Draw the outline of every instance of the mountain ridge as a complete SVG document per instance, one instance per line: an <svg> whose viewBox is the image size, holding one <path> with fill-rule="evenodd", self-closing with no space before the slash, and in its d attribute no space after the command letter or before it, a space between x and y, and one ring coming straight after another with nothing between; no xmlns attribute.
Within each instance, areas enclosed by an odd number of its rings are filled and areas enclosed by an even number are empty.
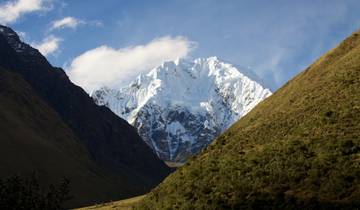
<svg viewBox="0 0 360 210"><path fill-rule="evenodd" d="M18 35L10 27L0 26L0 67L21 76L29 85L37 96L59 116L60 120L68 126L78 141L85 149L91 162L106 173L110 183L113 182L114 186L119 186L116 179L124 181L128 185L133 187L133 191L126 187L116 192L114 188L109 194L104 187L101 189L105 196L99 196L100 200L85 198L76 198L76 202L84 205L88 205L95 202L106 201L106 196L109 200L112 199L137 195L145 193L162 180L171 171L152 151L142 140L134 128L125 121L114 114L108 108L97 106L89 96L79 87L71 83L69 79L63 70L52 66L40 52L20 40ZM127 194L128 189L133 192Z"/></svg>

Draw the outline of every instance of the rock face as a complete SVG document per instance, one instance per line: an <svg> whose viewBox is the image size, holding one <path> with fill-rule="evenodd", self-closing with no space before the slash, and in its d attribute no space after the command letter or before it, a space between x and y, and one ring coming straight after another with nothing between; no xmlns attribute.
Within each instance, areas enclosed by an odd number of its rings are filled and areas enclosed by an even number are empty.
<svg viewBox="0 0 360 210"><path fill-rule="evenodd" d="M19 75L31 87L33 91L46 105L52 109L69 128L79 142L90 156L91 160L95 162L99 168L106 170L112 177L123 177L122 181L126 182L131 188L137 190L127 194L126 191L130 189L118 189L117 194L113 192L112 197L106 197L110 200L116 198L116 195L129 196L146 192L157 184L169 174L170 170L143 141L134 128L124 120L114 114L108 108L97 106L84 90L70 82L70 81L62 69L51 66L46 59L35 49L20 40L18 36L12 29L0 25L0 67L8 70ZM101 200L93 200L91 201L87 198L79 198L83 204L87 202L98 202ZM111 178L107 177L109 182L113 182ZM103 195L108 195L104 191Z"/></svg>
<svg viewBox="0 0 360 210"><path fill-rule="evenodd" d="M128 86L117 90L104 87L92 93L93 100L99 105L104 105L108 107L119 116L125 119L137 128L140 135L162 160L176 162L182 162L191 155L198 153L201 149L210 144L212 140L233 123L250 111L254 106L272 94L270 90L265 88L230 64L223 62L214 56L206 59L185 60L181 59L173 62L166 62L145 75L141 75Z"/></svg>

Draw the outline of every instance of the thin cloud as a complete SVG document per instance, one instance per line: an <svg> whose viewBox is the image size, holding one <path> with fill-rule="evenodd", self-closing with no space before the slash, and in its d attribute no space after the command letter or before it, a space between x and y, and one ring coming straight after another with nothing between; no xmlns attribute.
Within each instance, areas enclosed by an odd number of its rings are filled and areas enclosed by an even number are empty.
<svg viewBox="0 0 360 210"><path fill-rule="evenodd" d="M38 43L33 43L32 46L37 49L45 56L55 53L59 48L60 42L63 41L59 38L51 35L51 36L45 38L42 42Z"/></svg>
<svg viewBox="0 0 360 210"><path fill-rule="evenodd" d="M102 86L108 86L113 88L117 88L125 85L141 73L144 73L160 65L165 61L174 60L178 58L185 57L196 47L196 43L190 41L184 37L167 37L157 38L145 45L141 45L118 49L114 49L107 46L102 46L88 51L75 58L67 68L67 73L72 81L85 89L89 93Z"/></svg>
<svg viewBox="0 0 360 210"><path fill-rule="evenodd" d="M64 18L59 20L53 21L51 26L50 30L60 29L67 28L71 28L75 29L77 27L82 24L85 24L85 22L81 20L77 19L73 17L66 17Z"/></svg>
<svg viewBox="0 0 360 210"><path fill-rule="evenodd" d="M100 21L98 20L87 21L78 19L74 17L69 16L58 20L56 20L51 23L51 28L50 26L49 31L62 29L66 28L70 28L75 29L79 26L81 25L85 25L98 27L102 27L103 25L104 24Z"/></svg>
<svg viewBox="0 0 360 210"><path fill-rule="evenodd" d="M94 20L86 23L89 25L99 27L103 27L104 25L102 21L96 20Z"/></svg>
<svg viewBox="0 0 360 210"><path fill-rule="evenodd" d="M5 24L12 23L14 22L23 15L24 15L28 13L49 9L48 8L45 3L46 2L51 2L48 0L15 0L2 4L0 4L0 23Z"/></svg>

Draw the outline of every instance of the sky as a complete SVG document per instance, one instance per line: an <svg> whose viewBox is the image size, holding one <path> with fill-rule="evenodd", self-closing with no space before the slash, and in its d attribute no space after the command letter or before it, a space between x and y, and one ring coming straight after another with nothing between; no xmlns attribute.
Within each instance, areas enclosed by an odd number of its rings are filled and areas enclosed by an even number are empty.
<svg viewBox="0 0 360 210"><path fill-rule="evenodd" d="M220 0L102 0L0 0L0 23L11 27L18 32L22 39L40 50L48 59L52 65L64 68L71 80L89 92L103 85L118 88L125 85L141 73L145 73L165 61L180 58L193 58L214 56L244 69L250 69L258 75L267 87L276 90L322 55L352 33L360 28L360 0L354 0Z"/></svg>

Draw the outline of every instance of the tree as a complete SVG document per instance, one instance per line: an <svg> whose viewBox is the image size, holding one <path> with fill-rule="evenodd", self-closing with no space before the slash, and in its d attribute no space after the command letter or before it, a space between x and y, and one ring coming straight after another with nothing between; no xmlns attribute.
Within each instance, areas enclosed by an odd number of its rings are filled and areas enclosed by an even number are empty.
<svg viewBox="0 0 360 210"><path fill-rule="evenodd" d="M59 186L51 185L45 191L39 184L38 180L35 175L34 175L26 179L19 176L14 176L9 178L5 180L0 180L0 209L15 210L59 210L64 209L63 205L65 201L66 201L72 198L69 195L69 187L70 181L64 177Z"/></svg>

